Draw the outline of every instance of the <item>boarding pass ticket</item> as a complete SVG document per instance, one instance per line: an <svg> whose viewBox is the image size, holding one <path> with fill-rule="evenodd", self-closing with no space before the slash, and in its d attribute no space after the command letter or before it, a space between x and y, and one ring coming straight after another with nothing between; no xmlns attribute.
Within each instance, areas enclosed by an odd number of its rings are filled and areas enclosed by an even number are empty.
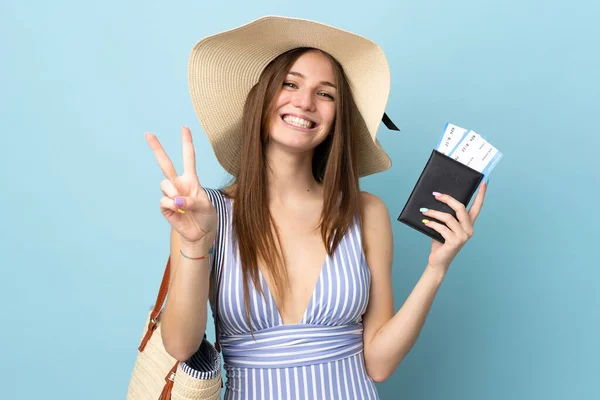
<svg viewBox="0 0 600 400"><path fill-rule="evenodd" d="M488 142L484 137L472 130L468 130L453 124L447 123L441 136L436 150L484 174L484 181L503 156L502 152Z"/></svg>

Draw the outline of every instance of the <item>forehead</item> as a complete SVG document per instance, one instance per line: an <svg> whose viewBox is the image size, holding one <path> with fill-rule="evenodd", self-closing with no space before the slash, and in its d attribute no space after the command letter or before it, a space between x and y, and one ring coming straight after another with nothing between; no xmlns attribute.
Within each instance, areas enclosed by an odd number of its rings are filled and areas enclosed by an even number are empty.
<svg viewBox="0 0 600 400"><path fill-rule="evenodd" d="M302 74L307 79L313 79L333 81L335 76L334 75L333 65L328 57L322 53L317 51L310 51L301 55L292 65L289 72L297 72Z"/></svg>

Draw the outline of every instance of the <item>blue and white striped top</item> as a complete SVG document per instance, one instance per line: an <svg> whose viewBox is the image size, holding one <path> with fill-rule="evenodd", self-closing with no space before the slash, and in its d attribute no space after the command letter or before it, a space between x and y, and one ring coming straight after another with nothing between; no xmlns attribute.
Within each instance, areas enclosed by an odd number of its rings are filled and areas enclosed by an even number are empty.
<svg viewBox="0 0 600 400"><path fill-rule="evenodd" d="M242 271L239 261L238 247L233 244L231 228L232 200L225 198L225 210L228 222L221 231L221 245L225 246L224 259L221 263L223 269L219 300L220 340L227 378L225 396L226 400L315 399L378 399L375 383L366 373L363 355L362 317L367 307L371 277L362 249L360 230L358 219L351 227L332 256L326 258L313 293L301 322L297 324L284 324L264 278L260 275L267 301L250 285L250 315L254 331L254 339L247 323L243 296ZM218 277L220 271L216 270L214 276Z"/></svg>

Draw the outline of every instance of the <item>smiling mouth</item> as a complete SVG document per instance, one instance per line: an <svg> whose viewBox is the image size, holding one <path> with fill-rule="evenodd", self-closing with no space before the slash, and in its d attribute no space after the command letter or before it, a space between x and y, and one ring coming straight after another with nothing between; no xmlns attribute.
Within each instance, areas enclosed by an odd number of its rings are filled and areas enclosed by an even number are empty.
<svg viewBox="0 0 600 400"><path fill-rule="evenodd" d="M281 116L282 120L286 123L293 126L306 129L312 129L318 126L318 124L312 121L294 116L285 114Z"/></svg>

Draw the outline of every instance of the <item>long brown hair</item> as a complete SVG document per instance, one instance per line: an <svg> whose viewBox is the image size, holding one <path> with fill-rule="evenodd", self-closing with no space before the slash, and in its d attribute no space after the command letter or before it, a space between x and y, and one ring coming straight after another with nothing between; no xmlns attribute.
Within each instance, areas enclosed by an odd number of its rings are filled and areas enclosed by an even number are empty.
<svg viewBox="0 0 600 400"><path fill-rule="evenodd" d="M248 94L243 113L242 134L241 169L233 181L231 195L234 199L233 210L233 228L237 237L243 278L244 300L248 322L250 327L250 300L248 288L248 277L256 288L264 297L264 292L260 282L258 265L259 261L269 273L273 283L271 290L276 302L282 306L285 290L289 285L279 233L269 210L268 191L268 168L266 155L268 140L267 124L275 106L274 100L281 89L287 74L295 61L306 52L317 50L310 48L297 48L281 54L264 69L257 83ZM337 88L336 103L336 115L331 134L314 150L312 165L313 176L324 187L324 200L320 223L321 236L330 257L357 215L362 219L360 213L360 194L356 135L351 124L352 118L359 113L352 96L349 84L342 67L332 56L321 51L332 63Z"/></svg>

